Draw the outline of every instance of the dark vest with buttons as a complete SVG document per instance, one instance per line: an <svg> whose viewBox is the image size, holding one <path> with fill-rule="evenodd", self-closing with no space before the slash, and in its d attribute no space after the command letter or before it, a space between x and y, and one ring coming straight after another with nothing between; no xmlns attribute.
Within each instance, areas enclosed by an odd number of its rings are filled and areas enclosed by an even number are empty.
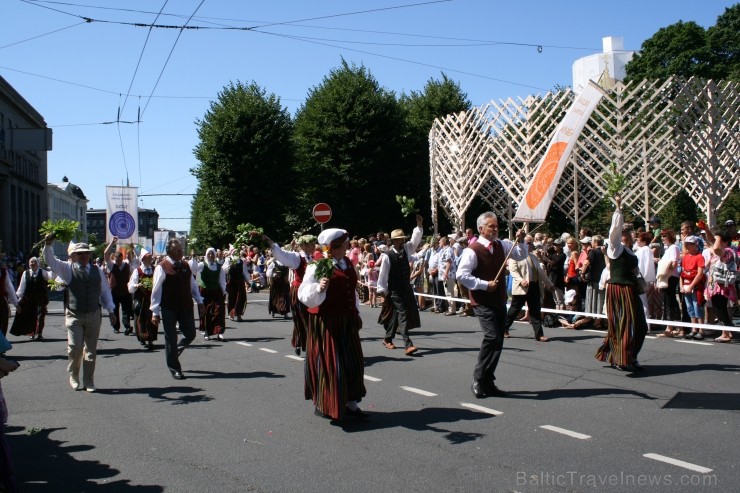
<svg viewBox="0 0 740 493"><path fill-rule="evenodd" d="M209 264L204 264L203 269L201 272L201 279L206 289L213 290L220 290L220 281L219 283L221 269L220 265L216 264L217 267L215 271L211 270L208 265Z"/></svg>
<svg viewBox="0 0 740 493"><path fill-rule="evenodd" d="M487 281L493 280L501 268L506 257L503 247L500 241L497 240L491 243L493 247L493 253L489 252L488 248L484 246L479 242L475 242L467 247L473 250L477 259L477 265L471 274L480 279ZM496 289L491 292L484 290L470 289L469 294L470 300L472 305L479 305L492 306L505 304L507 299L506 284L506 270L504 269L499 277L499 282Z"/></svg>
<svg viewBox="0 0 740 493"><path fill-rule="evenodd" d="M358 314L356 307L356 296L357 274L350 260L345 257L344 260L347 267L344 271L335 266L326 293L326 297L323 303L317 307L307 309L309 313L316 314L320 316L357 316Z"/></svg>
<svg viewBox="0 0 740 493"><path fill-rule="evenodd" d="M638 267L639 263L637 256L628 252L627 247L624 247L622 252L618 258L614 259L610 259L610 267L608 284L612 284L634 286L637 281L635 271Z"/></svg>
<svg viewBox="0 0 740 493"><path fill-rule="evenodd" d="M109 285L111 289L111 294L120 297L129 295L127 285L131 275L130 265L126 262L123 262L120 267L115 265L109 273Z"/></svg>
<svg viewBox="0 0 740 493"><path fill-rule="evenodd" d="M387 254L390 264L388 279L388 289L391 291L399 292L410 286L410 269L408 257L404 248L402 247L400 252L395 251L395 249L390 249Z"/></svg>
<svg viewBox="0 0 740 493"><path fill-rule="evenodd" d="M99 309L99 303L101 291L100 286L102 275L97 266L89 264L90 273L84 272L78 264L73 264L72 269L72 278L68 288L69 295L68 304L68 309L75 314L85 314L94 312Z"/></svg>
<svg viewBox="0 0 740 493"><path fill-rule="evenodd" d="M190 268L186 262L179 262L179 266L170 262L167 258L162 263L168 262L172 267L173 274L167 274L168 269L163 269L165 276L162 286L161 307L174 311L192 310L193 304L191 289L192 274Z"/></svg>

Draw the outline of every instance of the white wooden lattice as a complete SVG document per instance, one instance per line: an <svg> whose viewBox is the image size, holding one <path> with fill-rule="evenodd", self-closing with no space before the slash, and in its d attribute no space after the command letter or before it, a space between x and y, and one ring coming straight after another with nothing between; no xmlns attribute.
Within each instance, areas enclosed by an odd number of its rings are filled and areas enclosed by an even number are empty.
<svg viewBox="0 0 740 493"><path fill-rule="evenodd" d="M737 83L672 78L666 81L641 81L628 84L618 83L600 102L577 141L552 203L578 221L606 196L605 172L613 161L632 182L625 192L622 203L647 217L658 212L683 188L700 204L708 204L708 218L740 181L738 118L740 95ZM521 199L539 161L545 152L552 134L574 97L570 89L540 96L502 100L436 120L430 132L430 156L433 220L438 204L455 225L463 226L465 212L476 195L486 201L497 214L510 217Z"/></svg>

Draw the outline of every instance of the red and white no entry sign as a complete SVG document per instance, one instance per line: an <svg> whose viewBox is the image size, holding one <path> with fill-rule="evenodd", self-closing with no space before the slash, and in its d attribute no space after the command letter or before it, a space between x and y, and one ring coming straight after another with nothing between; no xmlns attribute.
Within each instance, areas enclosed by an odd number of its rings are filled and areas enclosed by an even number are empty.
<svg viewBox="0 0 740 493"><path fill-rule="evenodd" d="M317 222L322 224L326 223L330 220L332 216L332 212L330 206L325 203L319 203L314 206L312 213L314 218Z"/></svg>

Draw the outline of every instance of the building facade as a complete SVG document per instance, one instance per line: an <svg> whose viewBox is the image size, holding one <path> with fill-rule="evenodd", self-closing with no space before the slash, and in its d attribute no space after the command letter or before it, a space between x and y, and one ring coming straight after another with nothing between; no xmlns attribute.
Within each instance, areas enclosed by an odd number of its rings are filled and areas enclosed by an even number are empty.
<svg viewBox="0 0 740 493"><path fill-rule="evenodd" d="M60 183L50 183L47 185L48 193L48 211L50 220L60 220L65 219L79 222L80 228L76 241L88 242L87 229L87 213L86 215L88 200L80 187L69 182L68 178L65 175ZM57 258L63 259L67 259L67 245L63 245L58 242L54 242L54 251Z"/></svg>
<svg viewBox="0 0 740 493"><path fill-rule="evenodd" d="M0 212L0 232L1 250L11 254L22 254L27 257L31 247L40 239L38 230L48 214L47 185L47 151L51 150L51 132L43 118L4 78L0 77Z"/></svg>

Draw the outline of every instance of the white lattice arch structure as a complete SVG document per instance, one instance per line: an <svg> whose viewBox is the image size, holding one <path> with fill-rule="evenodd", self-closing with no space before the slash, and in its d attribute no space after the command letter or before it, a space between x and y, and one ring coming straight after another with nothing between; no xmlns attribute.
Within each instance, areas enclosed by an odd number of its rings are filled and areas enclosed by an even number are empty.
<svg viewBox="0 0 740 493"><path fill-rule="evenodd" d="M662 209L682 188L699 204L703 205L711 225L716 210L740 182L740 84L735 82L672 78L666 81L641 81L628 84L618 83L600 102L577 141L555 195L553 205L572 217L576 225L607 194L604 174L612 162L617 164L619 171L631 179L631 185L623 194L623 205L632 209L647 219ZM441 207L453 224L462 229L466 211L475 197L481 197L499 216L511 218L557 125L575 96L569 90L524 98L501 100L436 120L430 132L430 166L433 221L437 224L437 208Z"/></svg>

